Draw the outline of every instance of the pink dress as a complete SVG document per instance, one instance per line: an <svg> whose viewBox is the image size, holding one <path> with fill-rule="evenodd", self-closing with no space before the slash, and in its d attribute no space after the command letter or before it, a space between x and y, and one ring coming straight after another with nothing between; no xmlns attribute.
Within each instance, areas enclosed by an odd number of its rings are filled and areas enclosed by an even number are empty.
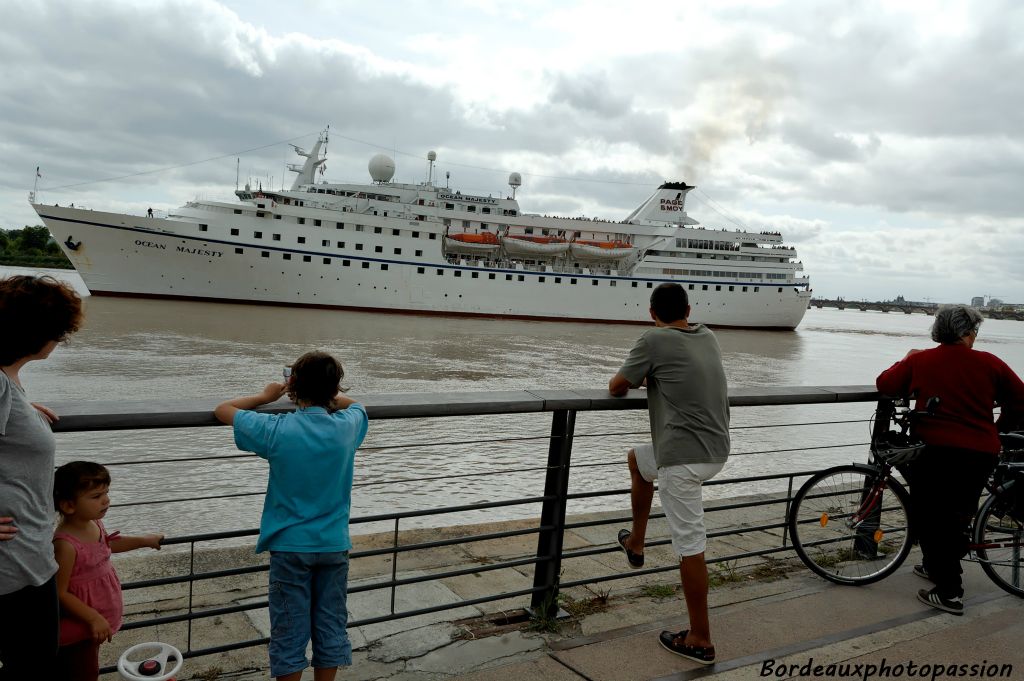
<svg viewBox="0 0 1024 681"><path fill-rule="evenodd" d="M86 543L64 532L56 532L53 538L69 541L75 549L76 556L67 591L97 611L106 618L113 632L117 632L122 625L123 603L120 583L110 558L109 538L101 521L96 520L100 533L99 541ZM60 646L68 645L91 638L91 630L87 623L75 617L62 615L60 622Z"/></svg>

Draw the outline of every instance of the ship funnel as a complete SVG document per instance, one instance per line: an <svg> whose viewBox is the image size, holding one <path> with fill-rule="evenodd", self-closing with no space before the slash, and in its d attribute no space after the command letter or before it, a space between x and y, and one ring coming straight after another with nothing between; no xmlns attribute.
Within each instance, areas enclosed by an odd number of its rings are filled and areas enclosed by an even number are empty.
<svg viewBox="0 0 1024 681"><path fill-rule="evenodd" d="M684 208L686 194L696 187L688 185L683 182L666 182L660 186L654 194L638 208L626 218L626 223L641 224L647 222L655 222L675 224L697 224L697 222L687 216Z"/></svg>

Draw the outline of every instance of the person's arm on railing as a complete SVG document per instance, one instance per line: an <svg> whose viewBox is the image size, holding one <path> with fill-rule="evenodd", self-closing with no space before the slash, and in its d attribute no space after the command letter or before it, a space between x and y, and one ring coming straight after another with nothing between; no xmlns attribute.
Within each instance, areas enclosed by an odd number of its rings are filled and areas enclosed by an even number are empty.
<svg viewBox="0 0 1024 681"><path fill-rule="evenodd" d="M214 411L216 418L226 425L233 425L235 414L241 410L251 410L262 405L277 401L285 394L287 387L284 383L269 383L262 392L256 395L240 397L225 401L218 405Z"/></svg>

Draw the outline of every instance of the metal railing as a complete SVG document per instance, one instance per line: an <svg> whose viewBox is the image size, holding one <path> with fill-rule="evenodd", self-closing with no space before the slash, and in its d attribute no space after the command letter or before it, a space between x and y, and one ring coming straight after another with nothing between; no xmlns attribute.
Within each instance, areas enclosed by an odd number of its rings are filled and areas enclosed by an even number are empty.
<svg viewBox="0 0 1024 681"><path fill-rule="evenodd" d="M543 490L524 490L529 496L463 505L353 517L350 524L388 523L394 528L391 546L351 552L351 561L390 555L390 577L368 584L350 585L349 594L390 589L390 612L349 622L351 628L508 599L528 598L532 613L550 617L557 610L559 590L679 569L676 564L562 580L564 562L621 550L616 544L564 550L566 531L630 521L628 509L620 516L567 521L569 501L628 494L630 490L621 488L569 493L573 471L592 464L573 465L574 439L610 435L576 432L576 420L579 413L646 409L646 391L631 391L626 397L612 398L603 391L514 391L510 392L380 395L359 397L372 420L551 413L550 434L526 439L548 439L546 465L531 470L544 470ZM188 572L172 576L128 582L122 588L128 590L188 584L187 606L177 613L129 620L122 629L134 629L187 622L185 656L191 658L266 644L267 638L245 640L212 647L192 648L192 622L267 607L266 599L217 607L196 607L194 596L196 583L268 571L266 563L202 571L196 570L197 546L222 540L257 536L257 529L168 537L164 545L189 545ZM49 404L62 416L53 429L59 432L113 431L220 425L211 414L216 401L178 400L140 403L104 402ZM737 498L708 506L709 515L759 507L772 509L757 523L709 531L709 538L780 531L780 543L708 558L713 563L791 552L786 535L786 518L796 479L814 473L814 469L708 481L707 487L785 480L786 493ZM499 570L520 568L532 565L532 587L408 610L395 610L395 595L399 587ZM542 505L537 524L459 537L403 544L399 542L400 523L409 519L529 505ZM398 564L402 554L470 543L509 539L536 534L536 552L503 560L447 568L424 575L399 575ZM729 398L733 408L873 402L879 398L872 386L731 388ZM809 445L769 453L863 446L866 441L841 444ZM272 412L290 411L293 406L283 401L260 410ZM811 426L865 421L781 424L775 426ZM649 547L670 543L665 539L647 542ZM496 440L494 433L487 433L481 443Z"/></svg>

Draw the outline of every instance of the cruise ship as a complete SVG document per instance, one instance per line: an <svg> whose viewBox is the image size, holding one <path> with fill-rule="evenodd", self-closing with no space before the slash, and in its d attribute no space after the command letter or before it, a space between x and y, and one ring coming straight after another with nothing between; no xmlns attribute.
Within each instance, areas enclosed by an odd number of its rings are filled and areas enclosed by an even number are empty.
<svg viewBox="0 0 1024 681"><path fill-rule="evenodd" d="M795 329L804 316L812 292L795 249L784 244L780 233L714 229L700 226L684 209L687 195L694 187L681 182L666 182L625 219L615 221L522 213L515 195L522 182L519 173L509 175L510 193L500 197L469 194L433 184L435 153L429 152L427 181L410 184L393 182L395 162L381 153L369 162L370 183L342 184L323 181L325 132L309 151L294 147L302 162L288 165L297 175L289 190L275 191L247 185L236 191L237 201L195 200L165 215L113 213L38 203L30 196L33 207L76 268L92 294L289 305L399 313L610 323L649 323L650 290L664 282L676 282L688 289L692 310L689 320L717 327Z"/></svg>

